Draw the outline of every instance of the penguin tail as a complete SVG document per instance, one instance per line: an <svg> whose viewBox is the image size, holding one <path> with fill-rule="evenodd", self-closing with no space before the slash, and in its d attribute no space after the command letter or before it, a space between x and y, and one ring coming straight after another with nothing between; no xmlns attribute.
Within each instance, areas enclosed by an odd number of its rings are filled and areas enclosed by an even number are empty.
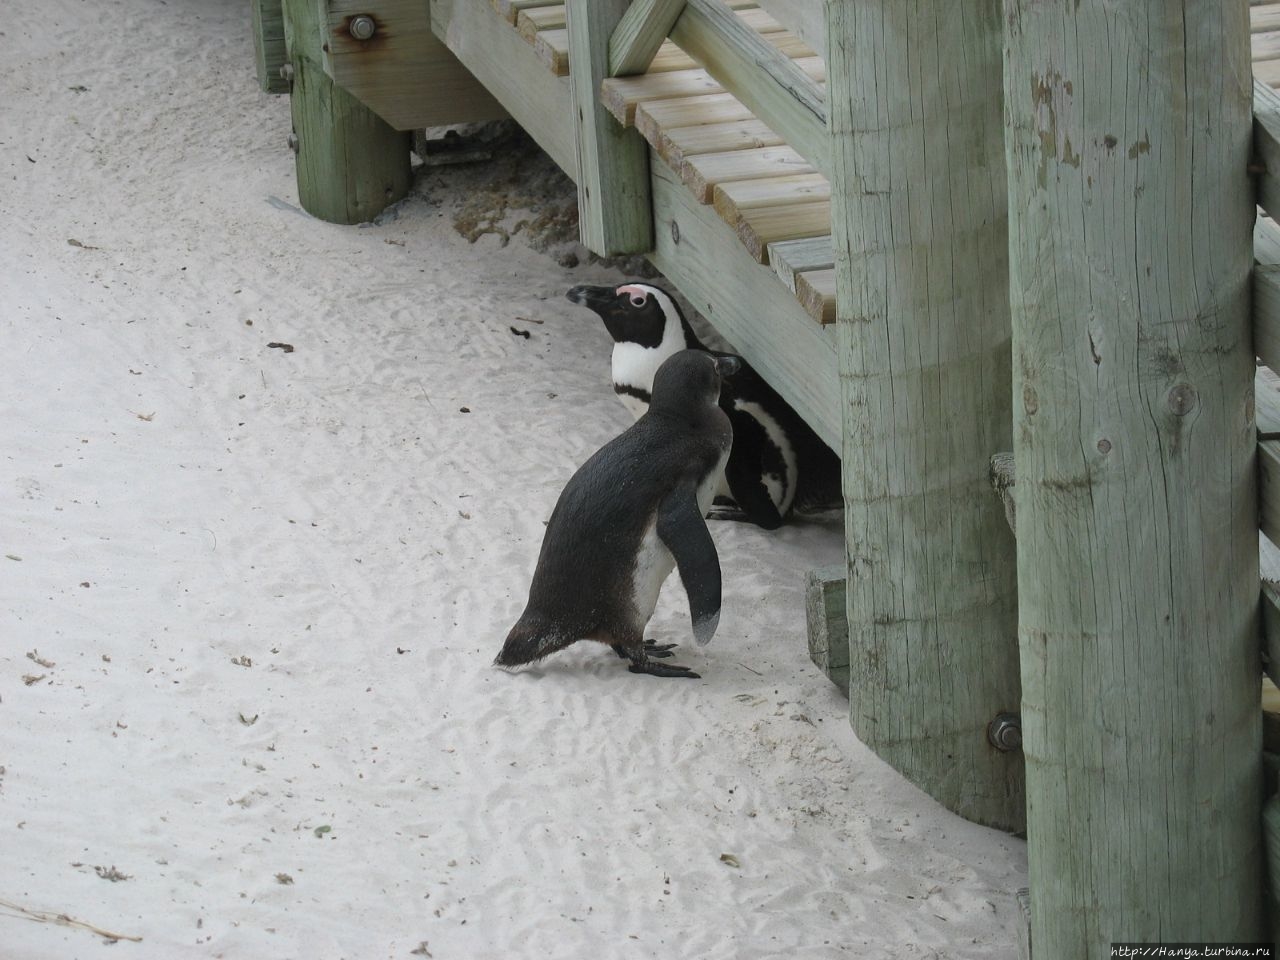
<svg viewBox="0 0 1280 960"><path fill-rule="evenodd" d="M495 666L512 669L537 661L570 645L575 638L565 636L560 630L548 629L535 618L525 616L512 628L494 662Z"/></svg>

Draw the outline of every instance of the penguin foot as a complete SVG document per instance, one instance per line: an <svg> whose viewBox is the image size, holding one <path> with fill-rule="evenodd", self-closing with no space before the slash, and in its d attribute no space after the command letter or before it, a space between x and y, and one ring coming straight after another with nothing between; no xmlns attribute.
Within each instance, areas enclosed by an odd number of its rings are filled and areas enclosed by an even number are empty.
<svg viewBox="0 0 1280 960"><path fill-rule="evenodd" d="M678 665L665 663L656 663L647 659L633 660L628 668L631 673L646 674L661 677L700 679L700 675L687 668Z"/></svg>
<svg viewBox="0 0 1280 960"><path fill-rule="evenodd" d="M646 639L644 643L643 655L647 657L668 658L675 655L669 652L679 645L674 643L660 644L651 639ZM611 647L617 656L622 659L633 659L631 654L620 644L612 644Z"/></svg>

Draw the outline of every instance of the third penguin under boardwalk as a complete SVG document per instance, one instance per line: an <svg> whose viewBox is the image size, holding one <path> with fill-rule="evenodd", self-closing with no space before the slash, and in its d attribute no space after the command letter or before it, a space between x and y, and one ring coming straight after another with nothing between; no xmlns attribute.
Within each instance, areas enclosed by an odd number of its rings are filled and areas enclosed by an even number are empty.
<svg viewBox="0 0 1280 960"><path fill-rule="evenodd" d="M733 374L741 365L736 357L686 349L665 360L654 377L652 402L640 420L589 458L567 483L548 523L525 610L509 634L494 663L510 668L539 660L583 638L608 643L620 657L630 660L630 671L660 676L697 678L688 668L655 661L670 656L671 646L644 640L644 630L654 611L663 581L677 567L688 598L694 635L699 645L709 642L718 625L721 602L721 574L717 552L704 519L722 475L732 441L731 423L718 404L722 378Z"/></svg>

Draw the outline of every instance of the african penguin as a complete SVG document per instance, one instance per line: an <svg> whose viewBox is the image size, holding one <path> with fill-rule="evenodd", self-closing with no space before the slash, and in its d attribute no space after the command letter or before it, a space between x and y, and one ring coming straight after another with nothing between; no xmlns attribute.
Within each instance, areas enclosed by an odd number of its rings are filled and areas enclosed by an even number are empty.
<svg viewBox="0 0 1280 960"><path fill-rule="evenodd" d="M722 378L730 376L741 366L737 357L686 350L669 357L654 375L648 412L584 463L565 486L548 522L525 610L508 635L494 663L509 668L539 660L583 638L608 643L621 658L629 659L631 672L671 677L698 677L687 668L651 660L668 657L674 644L658 645L644 638L644 629L653 614L663 581L677 567L688 598L694 635L699 645L709 642L718 625L721 601L721 575L717 552L704 519L729 454L732 437L730 422L718 404Z"/></svg>
<svg viewBox="0 0 1280 960"><path fill-rule="evenodd" d="M827 509L840 505L840 460L805 422L755 371L746 365L721 394L721 407L730 417L735 437L720 495L729 495L742 513L742 517L769 530L779 527L793 510ZM615 343L612 354L613 388L627 408L638 418L646 409L655 372L668 357L683 349L708 350L697 338L674 299L662 289L645 283L631 283L616 287L583 285L572 288L566 296L571 302L591 308L602 320Z"/></svg>

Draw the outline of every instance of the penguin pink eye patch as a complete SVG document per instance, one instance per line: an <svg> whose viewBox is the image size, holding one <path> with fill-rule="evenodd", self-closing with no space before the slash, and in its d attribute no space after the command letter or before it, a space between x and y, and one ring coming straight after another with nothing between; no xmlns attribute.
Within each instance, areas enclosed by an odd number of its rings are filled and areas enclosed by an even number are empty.
<svg viewBox="0 0 1280 960"><path fill-rule="evenodd" d="M644 306L648 298L648 291L644 288L638 285L623 285L616 289L615 294L620 295L626 294L630 296L630 301L631 305L638 308Z"/></svg>

